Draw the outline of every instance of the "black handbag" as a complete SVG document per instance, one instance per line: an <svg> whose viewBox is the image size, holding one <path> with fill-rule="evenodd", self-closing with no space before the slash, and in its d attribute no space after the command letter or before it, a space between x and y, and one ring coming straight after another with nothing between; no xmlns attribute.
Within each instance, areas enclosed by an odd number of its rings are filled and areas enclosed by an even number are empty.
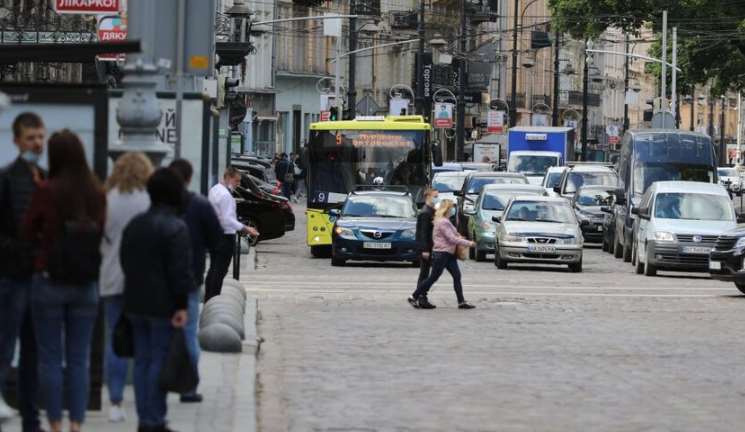
<svg viewBox="0 0 745 432"><path fill-rule="evenodd" d="M126 358L130 358L134 357L134 342L132 325L129 319L123 314L122 314L114 327L112 337L112 348L115 354L119 357Z"/></svg>
<svg viewBox="0 0 745 432"><path fill-rule="evenodd" d="M183 329L177 327L173 332L170 343L169 350L166 360L161 370L159 378L159 385L164 392L169 392L182 394L190 392L195 390L199 383L199 376L197 368L192 362L191 358L186 345L186 337Z"/></svg>

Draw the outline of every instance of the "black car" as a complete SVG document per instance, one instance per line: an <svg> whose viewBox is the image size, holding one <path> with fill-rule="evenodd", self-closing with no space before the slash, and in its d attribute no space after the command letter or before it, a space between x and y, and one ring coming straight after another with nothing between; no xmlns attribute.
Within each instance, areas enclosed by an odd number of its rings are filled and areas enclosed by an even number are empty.
<svg viewBox="0 0 745 432"><path fill-rule="evenodd" d="M416 205L411 194L405 192L370 191L366 192L353 192L347 198L341 210L333 210L331 215L337 217L332 233L332 265L337 266L343 265L347 260L380 261L410 261L417 264L418 254L416 240Z"/></svg>
<svg viewBox="0 0 745 432"><path fill-rule="evenodd" d="M256 177L265 182L272 184L277 184L276 176L273 169L269 165L268 168L265 164L254 161L245 160L239 159L241 160L234 159L232 162L232 166L241 171Z"/></svg>
<svg viewBox="0 0 745 432"><path fill-rule="evenodd" d="M738 227L732 231L720 236L710 254L709 270L712 278L718 280L734 282L736 286L741 292L745 294L745 268L743 260L745 259L745 227Z"/></svg>
<svg viewBox="0 0 745 432"><path fill-rule="evenodd" d="M614 189L603 186L585 186L578 189L571 199L572 203L577 219L581 224L582 233L585 242L592 243L600 243L604 241L605 225L607 217L607 213L603 212L603 208L612 205L614 196Z"/></svg>
<svg viewBox="0 0 745 432"><path fill-rule="evenodd" d="M249 178L244 176L241 181L241 185L236 188L234 192L237 206L237 216L244 224L255 227L260 233L259 241L273 239L281 237L288 231L294 230L295 224L295 216L286 198L269 194L265 192Z"/></svg>
<svg viewBox="0 0 745 432"><path fill-rule="evenodd" d="M479 195L483 186L489 184L528 184L528 178L522 174L502 172L484 171L476 171L468 174L460 191L454 191L457 198L456 209L456 225L459 231L462 235L467 236L468 228L468 215L464 214L464 209L467 211L473 211L475 202Z"/></svg>

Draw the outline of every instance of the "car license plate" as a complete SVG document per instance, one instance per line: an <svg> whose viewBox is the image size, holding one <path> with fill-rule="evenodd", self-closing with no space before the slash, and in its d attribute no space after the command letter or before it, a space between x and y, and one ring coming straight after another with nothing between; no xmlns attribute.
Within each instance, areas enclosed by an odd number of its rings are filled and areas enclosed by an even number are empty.
<svg viewBox="0 0 745 432"><path fill-rule="evenodd" d="M709 254L711 249L712 248L706 247L702 247L686 246L688 247L683 247L683 253L690 254Z"/></svg>
<svg viewBox="0 0 745 432"><path fill-rule="evenodd" d="M597 231L600 232L604 231L603 230L603 226L602 225L598 225L597 227Z"/></svg>
<svg viewBox="0 0 745 432"><path fill-rule="evenodd" d="M553 253L557 250L554 246L532 245L528 245L528 250L532 252L547 253Z"/></svg>
<svg viewBox="0 0 745 432"><path fill-rule="evenodd" d="M710 260L709 265L710 270L721 270L722 268L721 262L719 261L711 261Z"/></svg>
<svg viewBox="0 0 745 432"><path fill-rule="evenodd" d="M391 243L375 242L363 242L363 247L367 249L391 249L392 246Z"/></svg>

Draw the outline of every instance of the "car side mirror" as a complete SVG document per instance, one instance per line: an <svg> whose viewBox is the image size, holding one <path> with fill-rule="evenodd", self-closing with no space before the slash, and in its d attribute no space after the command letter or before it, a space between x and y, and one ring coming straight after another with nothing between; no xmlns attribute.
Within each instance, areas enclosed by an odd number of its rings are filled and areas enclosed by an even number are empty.
<svg viewBox="0 0 745 432"><path fill-rule="evenodd" d="M444 164L443 163L442 149L440 144L438 143L437 143L432 146L432 154L433 162L436 167L440 167Z"/></svg>
<svg viewBox="0 0 745 432"><path fill-rule="evenodd" d="M499 216L492 216L492 221L497 223L501 223L501 217Z"/></svg>
<svg viewBox="0 0 745 432"><path fill-rule="evenodd" d="M338 217L341 215L341 211L338 209L333 209L329 210L329 215L334 217Z"/></svg>
<svg viewBox="0 0 745 432"><path fill-rule="evenodd" d="M744 213L737 215L737 216L736 220L738 224L743 223L745 223L745 213Z"/></svg>
<svg viewBox="0 0 745 432"><path fill-rule="evenodd" d="M553 191L558 194L561 194L561 187L560 185L558 186L554 186Z"/></svg>

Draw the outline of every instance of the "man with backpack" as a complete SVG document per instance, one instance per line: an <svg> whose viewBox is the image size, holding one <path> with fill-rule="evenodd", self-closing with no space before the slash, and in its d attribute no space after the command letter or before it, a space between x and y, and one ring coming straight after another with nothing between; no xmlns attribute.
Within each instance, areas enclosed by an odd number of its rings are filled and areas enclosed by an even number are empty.
<svg viewBox="0 0 745 432"><path fill-rule="evenodd" d="M37 351L30 304L31 280L33 272L33 246L20 238L21 223L31 201L32 196L46 175L37 164L44 151L46 131L41 119L37 114L27 112L18 115L12 125L14 143L18 147L19 155L13 162L0 171L0 388L3 384L15 351L16 341L20 336L20 355L17 384L20 413L22 417L22 431L27 432L41 431L37 406L38 390ZM6 406L0 394L0 421L12 415L12 411Z"/></svg>
<svg viewBox="0 0 745 432"><path fill-rule="evenodd" d="M282 193L288 200L291 199L294 180L294 166L292 162L288 160L288 157L286 153L282 153L279 161L275 167L275 173L279 181L282 182Z"/></svg>

